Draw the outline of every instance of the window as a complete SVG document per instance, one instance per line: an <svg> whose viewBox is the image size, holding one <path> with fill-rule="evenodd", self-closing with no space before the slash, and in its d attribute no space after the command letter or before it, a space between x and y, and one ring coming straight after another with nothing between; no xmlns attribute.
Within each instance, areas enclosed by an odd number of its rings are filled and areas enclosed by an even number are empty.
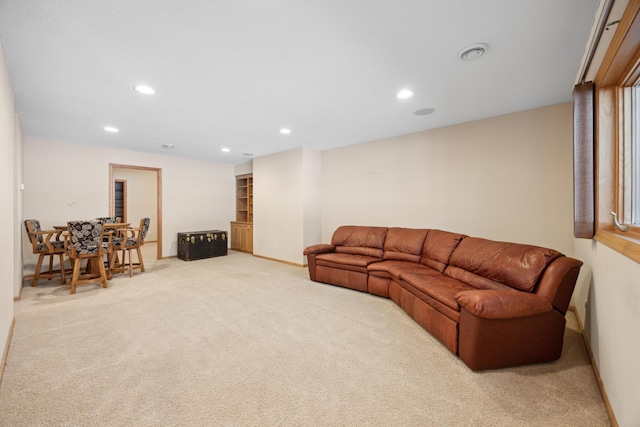
<svg viewBox="0 0 640 427"><path fill-rule="evenodd" d="M625 200L623 208L625 214L624 218L629 220L627 222L633 226L640 226L640 82L636 82L631 89L631 99L632 103L631 110L631 124L632 128L631 143L628 151L625 155L625 161L628 157L630 166L624 179L625 186L629 191L629 195Z"/></svg>
<svg viewBox="0 0 640 427"><path fill-rule="evenodd" d="M595 239L640 263L640 36L640 1L635 1L628 4L594 80L596 91L597 188L596 229ZM625 224L629 230L623 231L614 226L611 212L615 212L620 223Z"/></svg>
<svg viewBox="0 0 640 427"><path fill-rule="evenodd" d="M640 104L640 83L637 79L628 85L620 85L619 90L619 100L616 114L616 118L619 130L617 140L617 168L618 184L615 196L615 210L619 215L621 223L627 225L633 234L640 230Z"/></svg>

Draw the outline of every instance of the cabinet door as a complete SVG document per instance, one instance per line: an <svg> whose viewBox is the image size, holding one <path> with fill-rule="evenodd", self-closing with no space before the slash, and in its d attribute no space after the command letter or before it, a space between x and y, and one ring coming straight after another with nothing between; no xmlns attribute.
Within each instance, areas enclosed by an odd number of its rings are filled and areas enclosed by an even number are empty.
<svg viewBox="0 0 640 427"><path fill-rule="evenodd" d="M240 246L240 225L236 223L232 222L231 225L230 229L231 233L231 249L235 250L239 250Z"/></svg>
<svg viewBox="0 0 640 427"><path fill-rule="evenodd" d="M247 225L245 224L241 224L239 228L239 250L247 252Z"/></svg>
<svg viewBox="0 0 640 427"><path fill-rule="evenodd" d="M246 234L246 251L250 253L253 253L253 226L250 224L247 225Z"/></svg>
<svg viewBox="0 0 640 427"><path fill-rule="evenodd" d="M253 225L249 223L245 223L231 222L231 249L244 252L253 253Z"/></svg>

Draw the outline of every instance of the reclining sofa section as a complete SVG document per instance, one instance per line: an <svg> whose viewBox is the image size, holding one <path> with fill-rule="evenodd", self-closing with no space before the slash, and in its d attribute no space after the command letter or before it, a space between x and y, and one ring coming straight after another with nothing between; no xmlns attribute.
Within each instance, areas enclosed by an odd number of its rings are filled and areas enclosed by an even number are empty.
<svg viewBox="0 0 640 427"><path fill-rule="evenodd" d="M330 244L313 245L305 249L311 280L350 288L391 299L426 330L436 337L474 371L558 360L562 350L566 313L582 262L550 249L528 245L493 241L440 230L354 226L341 226L334 233Z"/></svg>

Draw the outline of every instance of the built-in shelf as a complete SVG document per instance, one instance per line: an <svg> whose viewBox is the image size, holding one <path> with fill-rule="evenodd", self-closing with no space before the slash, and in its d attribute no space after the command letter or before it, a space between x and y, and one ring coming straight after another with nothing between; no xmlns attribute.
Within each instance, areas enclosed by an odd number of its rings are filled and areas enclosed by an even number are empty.
<svg viewBox="0 0 640 427"><path fill-rule="evenodd" d="M252 174L236 176L236 221L231 223L231 249L245 252L252 253L253 245L253 178Z"/></svg>

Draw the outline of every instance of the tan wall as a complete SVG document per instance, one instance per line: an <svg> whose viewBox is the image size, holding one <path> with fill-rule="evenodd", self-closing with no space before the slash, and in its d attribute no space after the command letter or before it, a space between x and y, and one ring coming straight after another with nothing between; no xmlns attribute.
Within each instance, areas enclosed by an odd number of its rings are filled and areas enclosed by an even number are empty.
<svg viewBox="0 0 640 427"><path fill-rule="evenodd" d="M23 145L24 135L20 120L18 116L14 114L14 198L15 202L14 207L14 223L18 225L13 230L14 236L13 246L14 264L14 297L19 297L21 293L23 274L22 264L23 260L21 248L22 244L23 229L22 218L23 211L22 194L21 185L23 181Z"/></svg>
<svg viewBox="0 0 640 427"><path fill-rule="evenodd" d="M20 226L15 220L15 211L18 207L14 189L15 185L15 148L16 140L14 136L15 124L13 91L7 68L3 47L0 40L0 202L0 236L15 236L15 229ZM1 246L0 263L0 362L8 345L9 333L14 316L14 307L13 302L16 276L14 273L16 253L14 249L14 244L5 244Z"/></svg>
<svg viewBox="0 0 640 427"><path fill-rule="evenodd" d="M303 149L296 149L254 159L253 163L254 193L254 226L253 253L257 255L295 263L302 264L303 224L303 208L301 186L300 182L303 171Z"/></svg>
<svg viewBox="0 0 640 427"><path fill-rule="evenodd" d="M300 148L254 159L253 164L254 192L254 233L253 244L254 254L303 266L306 260L302 253L305 247L318 241L320 237L320 165L321 157L320 152L305 148Z"/></svg>
<svg viewBox="0 0 640 427"><path fill-rule="evenodd" d="M244 163L238 164L234 166L234 172L236 176L242 175L249 174L253 172L253 161L249 161Z"/></svg>
<svg viewBox="0 0 640 427"><path fill-rule="evenodd" d="M305 149L303 152L303 175L301 180L302 188L303 220L303 240L302 249L306 247L319 242L322 237L321 233L322 229L321 224L322 218L321 214L322 210L321 192L322 186L322 153L311 149ZM303 264L306 264L306 260L303 256Z"/></svg>
<svg viewBox="0 0 640 427"><path fill-rule="evenodd" d="M640 326L640 264L593 240L575 239L576 257L584 262L573 297L574 304L583 322L593 355L617 420L620 426L633 426L640 425L640 407L637 403L640 395L640 336L638 330Z"/></svg>
<svg viewBox="0 0 640 427"><path fill-rule="evenodd" d="M567 254L573 254L572 221L572 111L570 103L553 106L430 131L326 151L322 157L323 189L322 237L326 243L337 226L345 224L438 228L480 237L539 245L554 248Z"/></svg>

